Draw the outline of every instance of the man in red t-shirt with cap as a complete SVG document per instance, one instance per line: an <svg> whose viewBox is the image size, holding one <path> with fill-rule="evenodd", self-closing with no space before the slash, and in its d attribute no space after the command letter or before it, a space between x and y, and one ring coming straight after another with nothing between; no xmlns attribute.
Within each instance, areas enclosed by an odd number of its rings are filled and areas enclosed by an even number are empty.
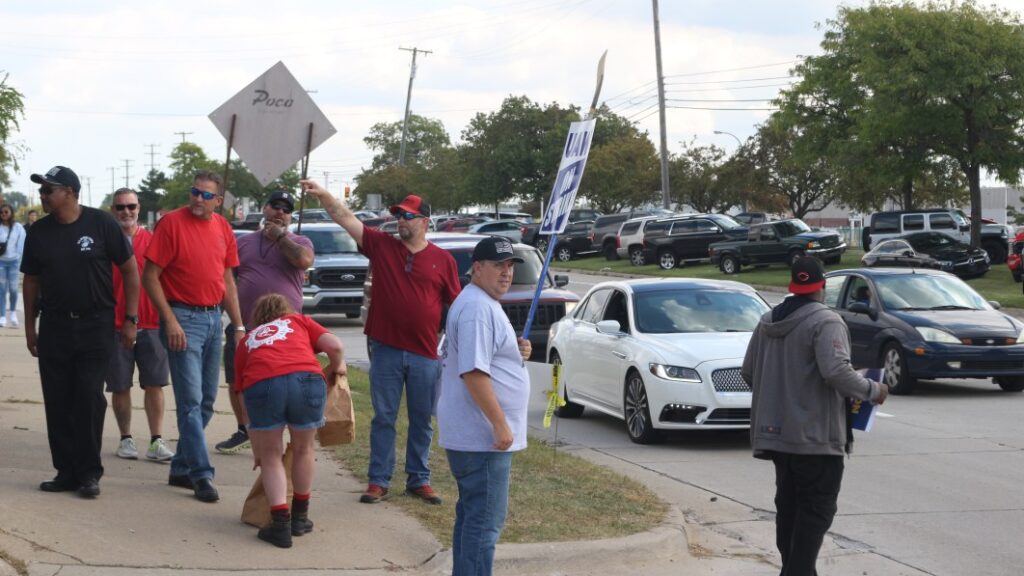
<svg viewBox="0 0 1024 576"><path fill-rule="evenodd" d="M406 492L435 505L442 501L431 488L428 459L433 433L431 418L439 363L436 353L442 308L452 303L460 290L456 263L451 254L426 240L430 211L430 205L417 195L410 195L389 210L398 217L398 237L367 228L342 202L311 180L302 180L303 189L317 197L332 219L349 232L371 262L373 272L372 301L365 329L373 355L370 369L371 399L374 410L370 438L369 486L359 501L375 504L387 497L395 461L395 424L404 388L408 404L409 423L405 469L407 475Z"/></svg>

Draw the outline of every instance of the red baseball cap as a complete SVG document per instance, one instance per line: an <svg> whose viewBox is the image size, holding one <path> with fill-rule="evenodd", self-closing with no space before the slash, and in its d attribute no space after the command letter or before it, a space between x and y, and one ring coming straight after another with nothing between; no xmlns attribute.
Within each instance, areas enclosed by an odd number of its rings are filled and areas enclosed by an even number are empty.
<svg viewBox="0 0 1024 576"><path fill-rule="evenodd" d="M393 215L399 212L411 212L426 217L430 217L430 205L419 196L410 194L400 203L390 207L390 211Z"/></svg>

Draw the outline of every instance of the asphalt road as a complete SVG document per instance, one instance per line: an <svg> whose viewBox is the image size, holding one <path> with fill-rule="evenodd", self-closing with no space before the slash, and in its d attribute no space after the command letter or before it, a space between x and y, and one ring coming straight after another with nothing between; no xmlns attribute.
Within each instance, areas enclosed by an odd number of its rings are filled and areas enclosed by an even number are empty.
<svg viewBox="0 0 1024 576"><path fill-rule="evenodd" d="M1024 442L1019 422L1024 405L1023 394L1004 393L988 380L921 381L914 396L890 397L871 433L858 433L853 456L846 460L846 472L832 536L841 547L857 550L868 549L914 571L943 576L1020 574L1024 559L1019 543L1024 517ZM773 512L774 479L770 463L752 459L746 433L716 431L672 434L663 445L641 446L630 443L621 421L588 411L578 420L559 420L557 442L585 446L656 473L670 481L696 487L760 511ZM318 317L344 340L349 362L366 365L365 339L358 321ZM534 436L553 438L554 429L541 429L546 382L535 383L529 418ZM569 288L580 294L605 277L573 273ZM702 508L698 522L724 530L729 520ZM727 528L732 538L744 538L742 525ZM766 292L765 297L773 304L781 300L782 294Z"/></svg>

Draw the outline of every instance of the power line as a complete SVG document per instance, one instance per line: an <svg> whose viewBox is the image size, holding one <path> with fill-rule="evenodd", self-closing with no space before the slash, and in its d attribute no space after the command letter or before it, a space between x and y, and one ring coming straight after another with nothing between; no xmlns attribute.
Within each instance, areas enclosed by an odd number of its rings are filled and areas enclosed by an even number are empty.
<svg viewBox="0 0 1024 576"><path fill-rule="evenodd" d="M700 110L723 111L776 111L780 109L775 107L771 108L730 108L708 107L684 106L674 105L672 106L667 106L668 108L681 109Z"/></svg>
<svg viewBox="0 0 1024 576"><path fill-rule="evenodd" d="M739 71L771 67L801 62L804 58L798 58L798 59L788 61L757 65L726 69L678 74L669 75L665 78L688 77L706 75L728 72Z"/></svg>
<svg viewBox="0 0 1024 576"><path fill-rule="evenodd" d="M148 144L150 160L149 167L150 172L154 171L157 167L155 163L155 148L159 146L158 144Z"/></svg>

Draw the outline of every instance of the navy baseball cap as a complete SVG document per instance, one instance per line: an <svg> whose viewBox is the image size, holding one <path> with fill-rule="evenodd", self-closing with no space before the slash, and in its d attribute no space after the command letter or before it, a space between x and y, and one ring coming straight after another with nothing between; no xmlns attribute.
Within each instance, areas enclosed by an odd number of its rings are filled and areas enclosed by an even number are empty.
<svg viewBox="0 0 1024 576"><path fill-rule="evenodd" d="M480 241L475 247L472 256L472 261L491 261L500 262L511 260L516 263L522 263L525 261L520 257L516 256L511 241L506 238L498 236L491 236Z"/></svg>
<svg viewBox="0 0 1024 576"><path fill-rule="evenodd" d="M33 173L30 177L31 181L38 184L46 184L54 186L61 186L70 187L77 195L81 187L79 178L74 171L69 168L62 166L55 166L42 175Z"/></svg>
<svg viewBox="0 0 1024 576"><path fill-rule="evenodd" d="M295 207L292 193L282 190L272 192L265 204L268 205L277 202L283 202L287 204L289 209L293 211Z"/></svg>

